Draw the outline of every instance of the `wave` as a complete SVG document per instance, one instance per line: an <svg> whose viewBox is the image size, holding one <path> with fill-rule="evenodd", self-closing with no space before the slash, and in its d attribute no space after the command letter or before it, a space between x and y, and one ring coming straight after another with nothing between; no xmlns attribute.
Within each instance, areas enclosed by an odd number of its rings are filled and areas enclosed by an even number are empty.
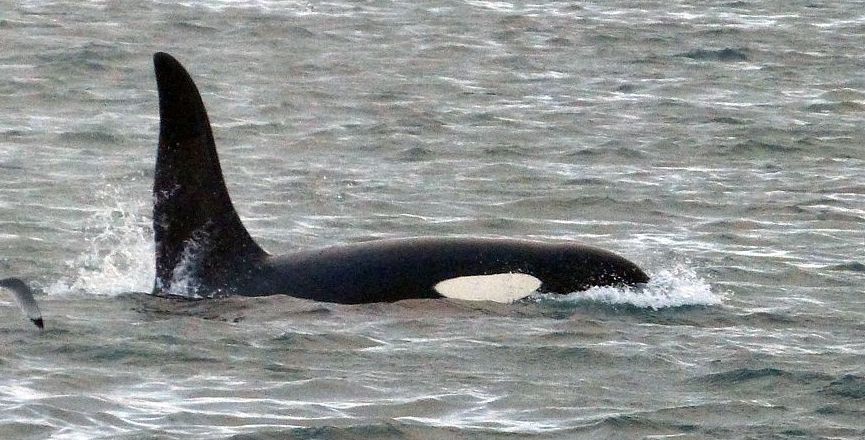
<svg viewBox="0 0 865 440"><path fill-rule="evenodd" d="M741 368L728 371L706 375L695 379L695 382L718 386L735 385L764 380L772 382L784 380L783 381L801 384L808 384L819 381L824 381L828 380L832 377L822 373L806 371L791 371L775 368Z"/></svg>
<svg viewBox="0 0 865 440"><path fill-rule="evenodd" d="M862 103L853 101L838 101L836 102L818 102L810 104L805 107L806 111L814 113L835 113L842 114L862 112L865 107Z"/></svg>
<svg viewBox="0 0 865 440"><path fill-rule="evenodd" d="M94 129L95 130L72 131L68 131L60 133L59 138L61 141L77 145L86 145L95 143L100 144L108 144L112 145L120 143L123 141L123 137L119 135L105 131Z"/></svg>
<svg viewBox="0 0 865 440"><path fill-rule="evenodd" d="M702 61L738 62L749 61L748 50L741 48L738 49L728 48L718 50L702 49L695 49L678 55L678 56L692 59Z"/></svg>
<svg viewBox="0 0 865 440"><path fill-rule="evenodd" d="M851 262L832 265L827 267L829 270L838 271L847 271L854 272L865 273L865 264L861 263L857 261L851 261Z"/></svg>
<svg viewBox="0 0 865 440"><path fill-rule="evenodd" d="M288 429L264 431L247 434L240 434L230 437L231 440L284 439L308 439L319 438L342 439L376 438L383 439L395 439L412 438L403 429L392 424L386 423L382 424L369 424L343 427L333 426L311 427L301 427Z"/></svg>
<svg viewBox="0 0 865 440"><path fill-rule="evenodd" d="M153 234L149 214L149 203L132 197L125 188L117 186L110 186L96 194L98 199L102 201L102 206L98 208L85 223L84 234L88 247L83 253L67 264L72 274L61 278L45 289L47 293L58 295L73 293L83 293L99 295L117 295L130 292L150 291L155 271Z"/></svg>
<svg viewBox="0 0 865 440"><path fill-rule="evenodd" d="M35 57L45 65L55 67L67 73L78 72L103 72L108 70L112 64L122 62L134 58L137 54L128 50L122 45L117 45L104 42L91 41L80 45L60 50L46 50Z"/></svg>
<svg viewBox="0 0 865 440"><path fill-rule="evenodd" d="M613 305L629 305L639 308L655 310L674 307L693 306L710 306L722 304L727 294L713 292L709 283L704 279L700 277L691 269L682 265L678 265L670 269L665 269L651 275L651 281L644 286L624 287L595 287L583 292L575 292L567 295L543 294L538 297L544 301L553 301L569 303L595 302Z"/></svg>
<svg viewBox="0 0 865 440"><path fill-rule="evenodd" d="M785 144L760 141L760 140L749 139L743 142L740 142L734 145L722 145L717 152L737 157L750 157L756 154L767 154L788 153L802 150L799 147Z"/></svg>
<svg viewBox="0 0 865 440"><path fill-rule="evenodd" d="M381 346L382 343L372 338L361 335L357 335L349 333L318 333L312 334L308 333L288 331L283 333L277 337L271 338L268 342L272 349L278 352L283 352L287 350L291 350L299 353L310 352L345 351L367 349Z"/></svg>
<svg viewBox="0 0 865 440"><path fill-rule="evenodd" d="M823 392L833 396L860 400L865 398L865 377L852 374L847 374L840 378L833 381L823 389Z"/></svg>

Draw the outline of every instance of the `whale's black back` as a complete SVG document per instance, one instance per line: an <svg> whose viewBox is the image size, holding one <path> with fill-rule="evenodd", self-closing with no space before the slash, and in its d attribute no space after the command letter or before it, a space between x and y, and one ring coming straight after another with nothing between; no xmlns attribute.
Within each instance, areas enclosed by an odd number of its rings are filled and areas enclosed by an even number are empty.
<svg viewBox="0 0 865 440"><path fill-rule="evenodd" d="M415 237L403 239L377 240L302 252L269 258L256 282L241 288L246 295L270 294L277 292L323 301L346 303L390 302L410 298L437 298L442 296L435 288L441 281L463 277L512 273L531 275L541 282L538 291L564 294L602 285L629 285L648 282L646 274L631 262L611 252L574 242L553 243L508 239L452 237Z"/></svg>

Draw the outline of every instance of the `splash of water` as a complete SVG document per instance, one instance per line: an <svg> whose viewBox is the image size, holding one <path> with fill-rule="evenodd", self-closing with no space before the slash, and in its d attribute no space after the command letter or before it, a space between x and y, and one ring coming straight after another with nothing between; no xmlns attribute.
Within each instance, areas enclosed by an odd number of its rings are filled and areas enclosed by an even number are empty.
<svg viewBox="0 0 865 440"><path fill-rule="evenodd" d="M84 236L88 246L86 250L74 260L67 263L73 274L57 281L45 290L50 294L64 294L74 292L101 295L114 295L135 291L149 291L152 287L153 275L155 271L153 235L149 212L150 203L131 197L126 189L116 186L112 186L100 191L96 196L102 203L85 223Z"/></svg>
<svg viewBox="0 0 865 440"><path fill-rule="evenodd" d="M546 300L568 302L597 302L615 305L627 305L654 310L673 307L721 305L727 294L713 292L709 283L697 275L694 270L684 265L678 265L670 269L665 269L653 274L650 282L643 286L633 287L594 287L586 291L573 293L566 295L543 295L542 299Z"/></svg>
<svg viewBox="0 0 865 440"><path fill-rule="evenodd" d="M198 299L203 298L199 293L202 289L201 283L196 275L201 267L201 262L202 258L209 250L209 241L206 233L203 232L204 228L193 233L191 239L186 242L179 261L173 270L169 288L167 294L173 296L181 296ZM157 280L158 286L161 289L165 287Z"/></svg>

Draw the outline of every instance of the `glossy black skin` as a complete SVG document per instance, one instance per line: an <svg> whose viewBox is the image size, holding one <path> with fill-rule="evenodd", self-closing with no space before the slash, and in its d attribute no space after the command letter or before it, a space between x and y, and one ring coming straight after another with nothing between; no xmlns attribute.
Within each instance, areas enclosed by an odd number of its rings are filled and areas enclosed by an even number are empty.
<svg viewBox="0 0 865 440"><path fill-rule="evenodd" d="M279 293L322 301L345 303L363 303L393 301L411 298L439 298L433 286L444 280L464 276L517 272L532 275L543 282L539 290L544 292L565 293L584 290L593 286L644 283L648 281L646 274L631 262L608 251L573 243L548 243L519 240L498 239L421 237L395 240L381 240L264 258L244 284L237 286L237 292L246 295L264 295Z"/></svg>
<svg viewBox="0 0 865 440"><path fill-rule="evenodd" d="M249 235L233 207L224 183L208 118L197 89L185 69L170 55L158 52L154 57L160 100L160 137L154 185L154 225L156 245L156 271L155 294L177 294L172 287L178 266L186 265L186 271L195 277L195 291L182 293L204 296L232 294L251 296L282 294L321 301L353 304L394 301L413 298L439 298L434 286L444 280L456 277L514 272L532 275L541 281L540 291L563 294L587 289L593 286L630 285L648 282L649 278L637 265L611 252L573 242L549 243L522 240L469 238L437 238L429 237L374 241L300 252L281 256L271 256L258 246Z"/></svg>

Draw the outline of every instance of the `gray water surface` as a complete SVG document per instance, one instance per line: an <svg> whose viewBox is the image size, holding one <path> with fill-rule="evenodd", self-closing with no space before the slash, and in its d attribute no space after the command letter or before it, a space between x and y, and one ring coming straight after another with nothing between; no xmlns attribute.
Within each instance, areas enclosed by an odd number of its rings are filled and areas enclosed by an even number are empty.
<svg viewBox="0 0 865 440"><path fill-rule="evenodd" d="M170 2L3 2L0 6L0 275L24 277L36 287L47 329L40 334L20 313L9 295L0 296L0 438L183 438L373 438L404 439L499 438L856 439L865 437L865 75L865 17L859 2L535 2L440 1L298 2L253 0ZM542 296L511 305L438 300L345 306L280 297L184 302L149 297L153 274L150 199L158 127L157 100L151 57L156 50L172 53L191 70L208 108L230 193L249 230L268 251L280 253L379 238L422 235L479 236L581 241L618 252L644 267L654 279L644 290L606 288L563 296Z"/></svg>

